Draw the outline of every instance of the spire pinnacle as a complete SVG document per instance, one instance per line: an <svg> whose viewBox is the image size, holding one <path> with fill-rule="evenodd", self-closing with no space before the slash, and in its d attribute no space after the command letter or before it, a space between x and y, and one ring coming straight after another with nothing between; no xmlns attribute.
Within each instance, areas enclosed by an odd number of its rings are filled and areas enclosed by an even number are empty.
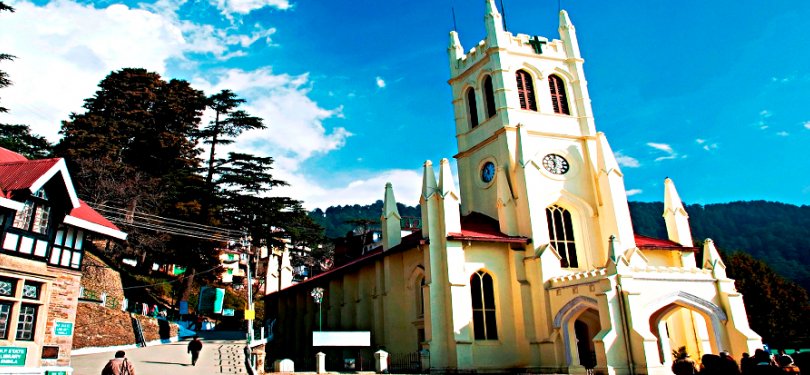
<svg viewBox="0 0 810 375"><path fill-rule="evenodd" d="M560 10L559 16L560 28L570 28L574 26L571 21L568 14L566 10Z"/></svg>
<svg viewBox="0 0 810 375"><path fill-rule="evenodd" d="M669 239L682 245L689 247L693 246L691 232L688 219L689 217L683 205L675 187L674 182L669 178L665 178L665 185L664 210L663 216L665 219Z"/></svg>
<svg viewBox="0 0 810 375"><path fill-rule="evenodd" d="M464 52L456 30L450 32L449 37L449 43L448 52L450 59L451 66L456 66L456 61L464 56Z"/></svg>
<svg viewBox="0 0 810 375"><path fill-rule="evenodd" d="M383 209L381 220L382 226L383 247L385 251L401 243L401 218L397 208L397 205L393 191L392 185L389 181L385 186L385 191Z"/></svg>
<svg viewBox="0 0 810 375"><path fill-rule="evenodd" d="M446 157L440 160L439 179L439 186L438 186L441 196L446 197L449 193L457 197L455 190L455 185L449 161Z"/></svg>
<svg viewBox="0 0 810 375"><path fill-rule="evenodd" d="M617 161L604 133L598 131L597 136L597 165L599 172L603 171L607 174L611 173L611 171L615 171L622 175Z"/></svg>
<svg viewBox="0 0 810 375"><path fill-rule="evenodd" d="M430 160L426 160L423 166L423 177L422 192L422 196L427 199L437 191L437 185L436 178L432 163Z"/></svg>

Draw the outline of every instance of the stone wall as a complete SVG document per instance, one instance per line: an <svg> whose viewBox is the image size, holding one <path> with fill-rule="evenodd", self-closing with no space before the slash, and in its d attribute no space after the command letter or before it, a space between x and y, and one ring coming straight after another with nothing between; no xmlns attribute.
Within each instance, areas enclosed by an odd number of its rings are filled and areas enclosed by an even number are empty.
<svg viewBox="0 0 810 375"><path fill-rule="evenodd" d="M110 309L104 307L96 304L83 302L78 305L78 310L73 341L73 348L76 349L88 347L103 347L135 344L135 338L129 313L125 311Z"/></svg>
<svg viewBox="0 0 810 375"><path fill-rule="evenodd" d="M82 267L82 273L81 286L88 290L96 292L100 296L102 292L121 301L125 297L119 272L110 267L95 255L85 252Z"/></svg>
<svg viewBox="0 0 810 375"><path fill-rule="evenodd" d="M73 348L77 349L89 347L106 347L137 344L129 312L106 308L97 304L83 302L79 304L73 343ZM171 339L178 336L179 329L177 325L166 321L136 314L135 317L141 324L146 342Z"/></svg>

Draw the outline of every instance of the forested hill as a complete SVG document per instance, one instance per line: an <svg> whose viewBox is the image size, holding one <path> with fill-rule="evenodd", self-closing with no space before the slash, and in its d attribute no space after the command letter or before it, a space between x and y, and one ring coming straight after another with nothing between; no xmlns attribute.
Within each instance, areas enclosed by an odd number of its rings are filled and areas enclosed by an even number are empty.
<svg viewBox="0 0 810 375"><path fill-rule="evenodd" d="M801 206L765 201L750 201L686 206L694 239L699 242L706 238L712 238L720 249L728 252L737 250L746 252L766 262L782 275L793 280L810 290L810 205ZM359 205L330 207L324 211L317 209L309 213L311 218L324 227L329 238L343 237L355 227L350 221L365 220L379 221L383 201L378 201L373 204L364 206ZM659 238L667 238L663 216L663 202L630 202L630 208L636 233ZM398 204L400 216L421 216L419 207L410 207Z"/></svg>

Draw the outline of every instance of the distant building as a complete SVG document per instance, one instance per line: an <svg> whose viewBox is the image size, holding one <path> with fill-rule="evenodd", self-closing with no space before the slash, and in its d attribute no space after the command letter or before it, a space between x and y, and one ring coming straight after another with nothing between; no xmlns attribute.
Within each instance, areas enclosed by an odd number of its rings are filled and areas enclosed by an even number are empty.
<svg viewBox="0 0 810 375"><path fill-rule="evenodd" d="M60 158L36 160L29 160L18 154L0 147L0 373L43 374L47 371L70 373L70 355L79 294L84 245L92 238L126 239L127 235L78 198L64 161Z"/></svg>
<svg viewBox="0 0 810 375"><path fill-rule="evenodd" d="M560 12L559 40L507 32L493 0L486 0L486 38L465 54L456 32L450 32L449 55L455 122L460 192L456 190L448 160L441 160L437 179L432 162L424 163L421 203L421 231L401 237L401 221L391 185L387 184L381 221L382 245L338 267L265 297L266 319L276 319L274 338L267 351L273 358L307 359L319 350L333 356L368 359L380 347L392 353L426 351L433 372L517 371L522 372L671 375L672 351L683 345L693 357L726 351L737 357L761 347L761 338L749 328L741 294L735 288L711 240L705 241L701 259L697 259L686 212L671 179L664 182L665 220L669 239L648 238L634 233L622 173L604 134L596 130L575 29L565 11ZM312 331L317 330L321 312L324 330L359 330L371 332L371 348L312 348ZM325 290L322 308L315 305L310 294L317 287Z"/></svg>

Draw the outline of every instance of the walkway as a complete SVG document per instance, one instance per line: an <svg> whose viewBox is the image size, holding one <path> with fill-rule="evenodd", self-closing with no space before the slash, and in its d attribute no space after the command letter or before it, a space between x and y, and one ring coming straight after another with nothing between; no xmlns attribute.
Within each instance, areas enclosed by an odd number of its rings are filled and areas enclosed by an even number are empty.
<svg viewBox="0 0 810 375"><path fill-rule="evenodd" d="M200 336L203 343L203 348L196 366L191 366L190 355L186 351L188 340L163 345L146 347L126 350L126 356L134 365L137 375L176 375L199 374L247 374L244 363L244 332L204 332ZM73 356L71 360L75 375L93 375L100 374L107 361L114 356L114 352Z"/></svg>

